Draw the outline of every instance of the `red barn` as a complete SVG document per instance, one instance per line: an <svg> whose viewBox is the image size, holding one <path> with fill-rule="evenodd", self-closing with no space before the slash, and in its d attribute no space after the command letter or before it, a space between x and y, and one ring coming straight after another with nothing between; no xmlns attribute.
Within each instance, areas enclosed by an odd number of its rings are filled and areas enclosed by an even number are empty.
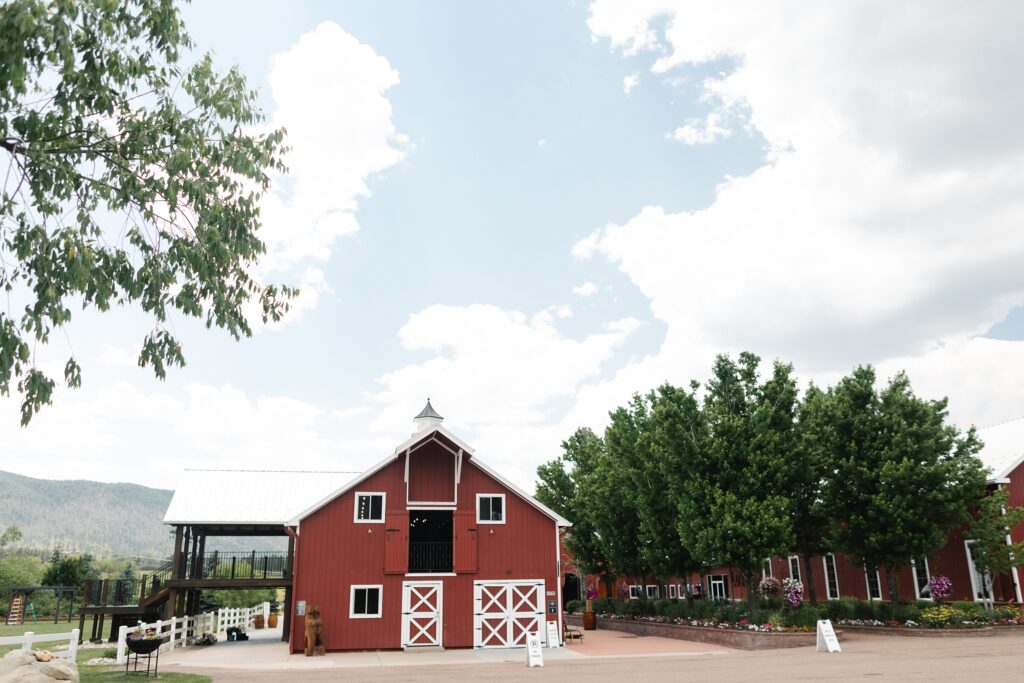
<svg viewBox="0 0 1024 683"><path fill-rule="evenodd" d="M570 523L485 466L471 447L445 428L429 402L415 420L418 432L394 450L392 455L290 521L296 538L293 592L295 618L291 621L290 646L293 653L304 650L304 612L314 605L321 611L326 649L343 650L454 647L525 647L527 633L537 633L546 641L546 621L556 624L561 639L562 614L559 529Z"/></svg>

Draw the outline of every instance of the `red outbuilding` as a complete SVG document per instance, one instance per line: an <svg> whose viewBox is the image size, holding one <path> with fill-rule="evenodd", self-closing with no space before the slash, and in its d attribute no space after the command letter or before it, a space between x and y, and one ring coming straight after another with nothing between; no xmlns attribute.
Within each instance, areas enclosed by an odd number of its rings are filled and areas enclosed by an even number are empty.
<svg viewBox="0 0 1024 683"><path fill-rule="evenodd" d="M443 419L429 403L415 419L417 432L384 460L297 516L289 523L296 541L292 591L295 613L290 625L290 647L293 654L304 649L304 616L313 605L320 609L326 650L462 647L487 648L524 647L528 633L536 633L546 642L549 622L554 623L560 641L562 621L560 529L570 524L485 465L470 446L442 425Z"/></svg>

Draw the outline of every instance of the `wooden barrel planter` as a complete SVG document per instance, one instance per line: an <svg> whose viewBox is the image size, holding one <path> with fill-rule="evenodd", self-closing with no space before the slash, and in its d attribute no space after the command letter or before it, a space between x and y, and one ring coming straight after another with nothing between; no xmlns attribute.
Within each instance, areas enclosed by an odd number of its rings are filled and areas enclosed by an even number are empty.
<svg viewBox="0 0 1024 683"><path fill-rule="evenodd" d="M596 613L592 611L582 613L582 623L584 630L596 630L597 626L597 620Z"/></svg>
<svg viewBox="0 0 1024 683"><path fill-rule="evenodd" d="M278 623L278 613L272 612L269 616L267 626L272 629L277 627Z"/></svg>
<svg viewBox="0 0 1024 683"><path fill-rule="evenodd" d="M262 614L254 616L254 625L255 629L264 629L264 618Z"/></svg>

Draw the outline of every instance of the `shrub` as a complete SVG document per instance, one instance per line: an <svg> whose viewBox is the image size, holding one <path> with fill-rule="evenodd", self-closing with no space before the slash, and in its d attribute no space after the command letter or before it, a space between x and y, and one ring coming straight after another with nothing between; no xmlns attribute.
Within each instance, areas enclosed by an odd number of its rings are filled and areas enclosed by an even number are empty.
<svg viewBox="0 0 1024 683"><path fill-rule="evenodd" d="M880 601L873 601L874 618L880 621L887 622L893 618L893 607L891 603Z"/></svg>
<svg viewBox="0 0 1024 683"><path fill-rule="evenodd" d="M797 627L801 627L814 628L821 617L820 611L812 606L808 605L804 605L796 609L786 611L783 615L783 625Z"/></svg>
<svg viewBox="0 0 1024 683"><path fill-rule="evenodd" d="M582 609L582 602L579 600L569 600L566 606L566 611L569 613L579 613Z"/></svg>
<svg viewBox="0 0 1024 683"><path fill-rule="evenodd" d="M103 650L102 657L108 659L116 659L117 655L117 648L107 648Z"/></svg>
<svg viewBox="0 0 1024 683"><path fill-rule="evenodd" d="M899 622L904 623L910 621L919 622L922 610L916 604L910 604L906 605L898 605L892 609L892 618Z"/></svg>
<svg viewBox="0 0 1024 683"><path fill-rule="evenodd" d="M852 610L850 603L846 600L833 600L824 603L824 607L827 618L833 621L837 621L851 618Z"/></svg>
<svg viewBox="0 0 1024 683"><path fill-rule="evenodd" d="M971 601L954 601L951 606L965 613L972 615L977 618L980 618L984 616L984 611L981 604Z"/></svg>
<svg viewBox="0 0 1024 683"><path fill-rule="evenodd" d="M873 603L872 601L866 601L858 600L854 602L853 613L853 619L870 620L875 618L875 613Z"/></svg>

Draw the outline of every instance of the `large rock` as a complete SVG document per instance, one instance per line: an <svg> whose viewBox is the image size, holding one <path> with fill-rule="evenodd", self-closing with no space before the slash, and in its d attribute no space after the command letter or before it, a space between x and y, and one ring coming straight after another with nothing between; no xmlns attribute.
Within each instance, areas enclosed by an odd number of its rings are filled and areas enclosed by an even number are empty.
<svg viewBox="0 0 1024 683"><path fill-rule="evenodd" d="M8 653L0 660L0 683L50 683L55 680L70 681L78 683L79 677L76 664L59 658L43 662L37 661L36 652L15 650Z"/></svg>

